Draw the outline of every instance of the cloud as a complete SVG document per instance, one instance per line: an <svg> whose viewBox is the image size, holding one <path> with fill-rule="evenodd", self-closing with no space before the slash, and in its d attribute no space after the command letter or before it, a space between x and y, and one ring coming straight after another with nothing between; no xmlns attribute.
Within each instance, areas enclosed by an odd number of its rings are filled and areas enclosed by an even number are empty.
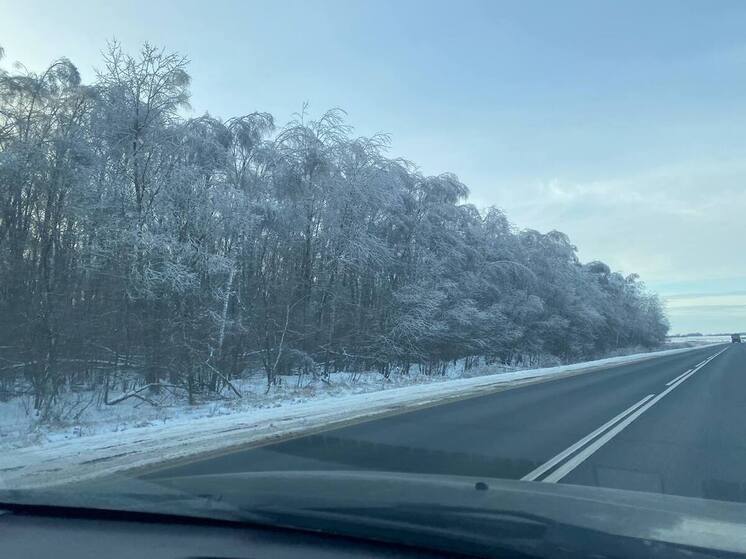
<svg viewBox="0 0 746 559"><path fill-rule="evenodd" d="M583 182L573 182L557 179L541 181L528 188L511 190L511 197L503 206L518 226L543 230L558 229L568 233L585 260L601 259L626 272L639 272L644 279L654 282L691 281L746 276L746 260L743 256L746 230L746 158L742 161L707 161L655 169L645 173L612 179Z"/></svg>
<svg viewBox="0 0 746 559"><path fill-rule="evenodd" d="M582 260L602 259L619 271L639 273L645 282L663 287L659 291L667 300L673 331L699 330L718 331L746 327L746 296L717 288L721 284L741 285L738 280L746 276L746 158L739 159L690 161L683 164L661 167L641 173L594 181L570 181L557 178L537 182L527 188L511 187L509 197L501 205L517 226L544 230L557 229L567 233L576 245ZM697 292L710 294L681 296L681 291L665 288L664 285L698 285Z"/></svg>
<svg viewBox="0 0 746 559"><path fill-rule="evenodd" d="M684 333L697 331L707 333L739 332L746 330L746 293L731 293L719 295L705 294L700 295L692 294L677 296L671 296L664 298L667 314L672 324L672 332L677 333Z"/></svg>
<svg viewBox="0 0 746 559"><path fill-rule="evenodd" d="M712 294L689 294L666 296L665 301L668 309L679 309L711 307L717 308L722 307L735 307L739 306L746 307L746 292L737 292L714 295Z"/></svg>

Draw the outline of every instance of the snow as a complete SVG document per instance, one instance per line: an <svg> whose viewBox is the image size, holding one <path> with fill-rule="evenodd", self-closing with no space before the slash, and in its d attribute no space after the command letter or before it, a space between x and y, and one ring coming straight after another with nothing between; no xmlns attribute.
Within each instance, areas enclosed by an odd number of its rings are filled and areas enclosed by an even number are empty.
<svg viewBox="0 0 746 559"><path fill-rule="evenodd" d="M17 422L12 436L8 427L22 412L18 400L0 404L0 423L6 430L0 438L0 488L46 487L90 480L128 470L241 446L261 444L311 431L480 394L580 372L599 371L609 367L699 349L699 345L694 347L635 354L548 368L513 371L497 366L482 366L469 373L477 376L452 378L463 373L452 369L445 377L400 376L398 381L381 382L381 377L354 382L351 374L339 374L328 384L280 389L266 396L258 392L258 378L253 381L256 386L242 385L247 397L237 402L188 407L183 405L150 412L133 404L128 408L105 408L98 416L91 412L86 423L58 429L48 428L37 432L35 437L20 437Z"/></svg>
<svg viewBox="0 0 746 559"><path fill-rule="evenodd" d="M668 343L686 343L707 344L730 343L731 339L730 335L705 335L701 336L690 336L668 337Z"/></svg>

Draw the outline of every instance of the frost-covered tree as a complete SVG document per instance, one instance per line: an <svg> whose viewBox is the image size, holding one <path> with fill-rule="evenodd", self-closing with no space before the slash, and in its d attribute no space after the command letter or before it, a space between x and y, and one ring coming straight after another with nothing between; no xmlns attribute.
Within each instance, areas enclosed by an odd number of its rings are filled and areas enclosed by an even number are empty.
<svg viewBox="0 0 746 559"><path fill-rule="evenodd" d="M323 375L335 370L377 370L388 376L417 366L433 375L457 358L514 361L538 356L547 361L570 361L638 345L653 346L662 342L668 327L661 305L635 275L623 276L601 262L581 263L570 240L560 232L517 231L498 208L481 211L468 203L468 188L453 175L423 176L411 162L388 157L388 136L356 137L343 111L336 109L312 119L306 109L278 130L272 115L258 111L225 120L208 115L187 119L190 80L185 57L147 45L131 56L116 43L109 45L94 83L82 84L74 64L62 57L42 72L0 69L0 393L22 383L33 391L37 411L48 414L62 385L82 380L101 386L105 402L114 379L139 375L137 397L168 388L195 401L230 388L232 378L249 370L266 375L268 389L287 372Z"/></svg>

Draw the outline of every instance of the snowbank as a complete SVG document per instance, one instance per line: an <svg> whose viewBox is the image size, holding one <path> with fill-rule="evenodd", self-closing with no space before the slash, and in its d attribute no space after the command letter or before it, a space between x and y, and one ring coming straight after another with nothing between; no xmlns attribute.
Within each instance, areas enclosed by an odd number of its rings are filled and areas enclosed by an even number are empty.
<svg viewBox="0 0 746 559"><path fill-rule="evenodd" d="M116 424L108 431L87 435L82 431L49 433L40 441L19 446L19 441L0 442L0 488L44 487L89 480L123 471L245 445L260 444L376 416L405 411L420 407L580 372L586 372L702 348L703 346L629 355L557 367L490 374L471 378L449 379L393 388L382 385L377 391L362 393L339 391L318 397L273 402L272 407L257 408L226 414L200 417L187 411L157 423L151 422L122 432Z"/></svg>

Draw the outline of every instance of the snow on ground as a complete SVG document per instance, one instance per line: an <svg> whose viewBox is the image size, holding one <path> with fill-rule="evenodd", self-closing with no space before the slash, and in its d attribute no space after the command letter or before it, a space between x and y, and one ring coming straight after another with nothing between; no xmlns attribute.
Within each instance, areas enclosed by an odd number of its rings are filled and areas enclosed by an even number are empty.
<svg viewBox="0 0 746 559"><path fill-rule="evenodd" d="M32 409L32 396L19 397L0 403L0 449L19 447L110 432L120 432L155 425L165 425L177 420L206 418L254 411L258 409L274 408L348 395L365 393L411 385L515 371L520 368L503 365L480 365L464 371L463 361L448 367L444 375L424 375L414 366L410 375L392 374L387 380L379 372L333 373L323 379L309 375L279 376L280 383L267 390L266 379L262 372L231 381L243 397L238 399L226 388L227 398L190 406L186 404L183 394L177 396L165 389L158 395L146 394L157 406L132 398L114 405L104 405L101 389L66 390L60 397L55 409L54 418L46 421L38 420ZM111 387L109 399L113 400L131 390L132 385Z"/></svg>
<svg viewBox="0 0 746 559"><path fill-rule="evenodd" d="M172 408L158 417L135 423L118 419L115 414L101 418L98 423L57 430L48 429L38 434L36 440L19 437L0 437L0 489L43 487L90 480L128 470L244 445L264 443L362 419L538 381L546 378L593 370L702 348L702 346L622 356L558 367L495 373L495 367L480 367L481 375L467 378L423 377L408 381L417 383L399 387L394 383L370 382L333 384L316 394L303 395L303 390L280 390L258 403L257 394L252 408L251 397L234 407L226 403L207 406ZM0 425L7 427L6 421L14 410L6 409L0 417Z"/></svg>
<svg viewBox="0 0 746 559"><path fill-rule="evenodd" d="M730 343L731 340L730 335L704 335L700 336L691 336L669 337L667 342L672 344L683 343L693 343L705 345L705 344Z"/></svg>

